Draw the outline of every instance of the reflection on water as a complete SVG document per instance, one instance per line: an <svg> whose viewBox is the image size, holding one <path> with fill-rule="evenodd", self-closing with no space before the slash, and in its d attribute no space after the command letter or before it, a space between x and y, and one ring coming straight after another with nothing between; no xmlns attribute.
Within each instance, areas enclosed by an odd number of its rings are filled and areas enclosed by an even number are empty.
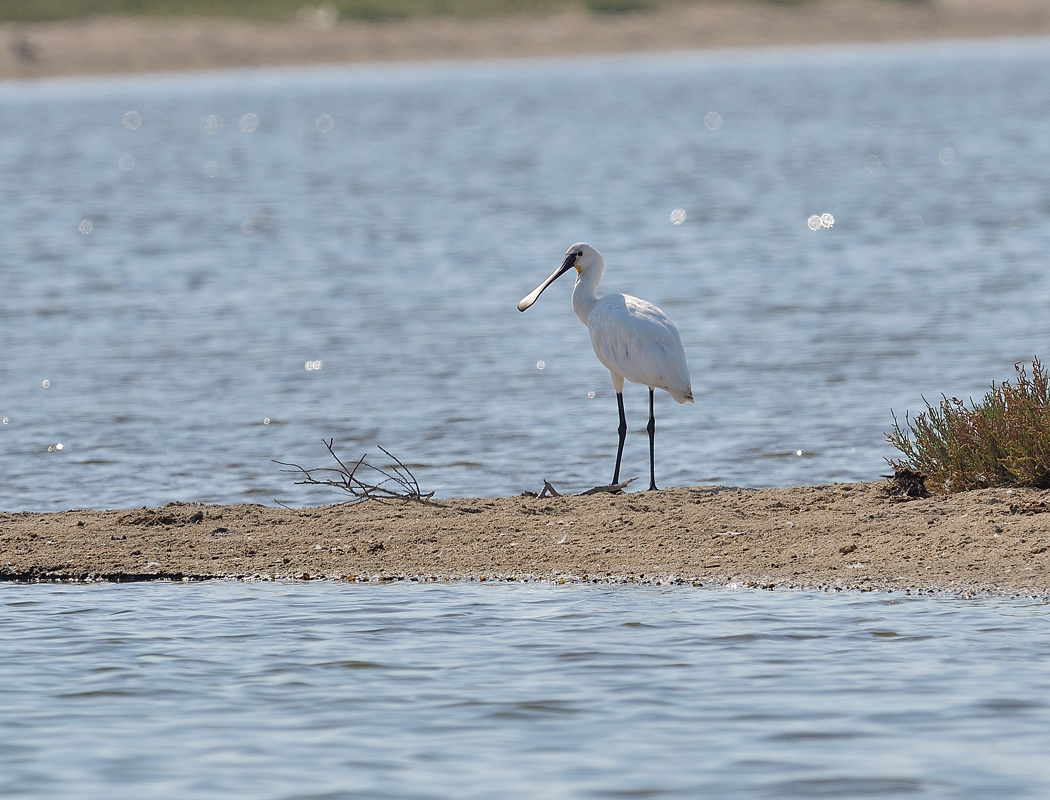
<svg viewBox="0 0 1050 800"><path fill-rule="evenodd" d="M607 255L606 291L628 291L656 303L676 321L688 355L698 404L685 408L657 399L659 485L718 483L758 486L875 479L885 469L890 412L921 409L923 397L978 395L1049 339L1050 106L1043 86L1050 50L1037 41L548 61L286 71L6 84L0 126L0 415L0 508L129 507L181 500L310 503L335 498L292 486L269 459L321 465L324 437L355 458L381 444L415 467L423 488L445 495L512 494L549 480L569 490L606 479L615 449L617 417L611 383L569 307L569 284L554 286L527 316L514 303L555 267L569 242L590 241ZM645 391L629 385L626 475L645 474Z"/></svg>
<svg viewBox="0 0 1050 800"><path fill-rule="evenodd" d="M0 686L0 794L6 797L387 797L901 797L1040 797L1050 779L1050 683L1044 665L1050 653L1047 605L1033 601L658 588L525 585L251 585L217 583L201 585L0 586Z"/></svg>

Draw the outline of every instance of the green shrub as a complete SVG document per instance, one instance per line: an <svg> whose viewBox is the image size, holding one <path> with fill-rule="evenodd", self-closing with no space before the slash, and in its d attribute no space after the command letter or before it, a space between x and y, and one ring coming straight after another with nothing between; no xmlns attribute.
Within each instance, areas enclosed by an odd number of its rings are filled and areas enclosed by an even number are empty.
<svg viewBox="0 0 1050 800"><path fill-rule="evenodd" d="M904 427L893 414L894 428L886 437L905 457L899 460L887 459L895 470L911 470L925 476L927 488L935 492L957 492L981 488L1014 486L1050 489L1050 377L1037 357L1033 362L1030 377L1021 362L1015 363L1016 383L994 384L979 405L970 400L969 407L957 398L944 397L936 408L926 401L927 409L912 420L906 414Z"/></svg>
<svg viewBox="0 0 1050 800"><path fill-rule="evenodd" d="M649 10L655 7L655 3L650 0L584 0L584 5L588 10L596 13L609 14L625 13Z"/></svg>

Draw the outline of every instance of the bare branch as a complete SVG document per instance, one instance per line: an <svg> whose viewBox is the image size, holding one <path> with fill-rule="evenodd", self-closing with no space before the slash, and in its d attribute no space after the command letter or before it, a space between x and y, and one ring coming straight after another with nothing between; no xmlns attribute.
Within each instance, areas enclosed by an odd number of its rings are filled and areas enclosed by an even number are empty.
<svg viewBox="0 0 1050 800"><path fill-rule="evenodd" d="M580 493L580 497L599 493L618 493L623 491L625 487L635 480L637 480L637 476L622 482L607 485L597 486Z"/></svg>
<svg viewBox="0 0 1050 800"><path fill-rule="evenodd" d="M378 448L395 463L385 469L367 463L365 454L350 466L335 453L334 439L321 440L337 464L337 468L328 467L306 468L301 465L273 460L276 464L289 468L280 471L298 475L300 479L294 482L298 485L326 486L350 494L352 503L374 500L380 502L395 500L425 504L445 508L449 507L432 500L434 492L423 493L413 473L403 462L383 447ZM382 478L375 482L359 477L359 473L376 473Z"/></svg>

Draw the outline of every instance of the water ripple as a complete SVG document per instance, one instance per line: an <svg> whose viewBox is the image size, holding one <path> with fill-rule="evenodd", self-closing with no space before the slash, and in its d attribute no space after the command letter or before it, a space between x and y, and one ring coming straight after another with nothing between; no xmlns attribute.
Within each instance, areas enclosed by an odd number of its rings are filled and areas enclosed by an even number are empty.
<svg viewBox="0 0 1050 800"><path fill-rule="evenodd" d="M1017 797L1036 797L1050 779L1045 753L1050 746L1050 681L1042 667L1050 655L1050 610L1041 602L630 587L493 585L214 584L194 585L0 586L0 680L6 699L0 710L0 795L24 797L347 797L491 797L494 787L519 797L686 796L810 797L979 796L995 787Z"/></svg>

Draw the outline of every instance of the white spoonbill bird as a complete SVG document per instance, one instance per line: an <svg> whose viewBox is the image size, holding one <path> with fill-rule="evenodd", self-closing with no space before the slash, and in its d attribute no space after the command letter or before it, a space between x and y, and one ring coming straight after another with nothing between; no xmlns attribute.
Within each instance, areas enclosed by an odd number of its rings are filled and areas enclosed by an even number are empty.
<svg viewBox="0 0 1050 800"><path fill-rule="evenodd" d="M528 309L548 286L568 270L575 268L578 273L572 295L572 309L588 329L594 350L601 363L609 369L617 398L619 417L619 440L612 484L618 483L623 448L627 430L622 393L625 379L649 387L649 398L650 490L655 490L655 444L654 390L658 388L665 390L679 403L694 402L685 354L678 331L664 312L651 303L629 295L613 294L598 298L596 292L604 272L604 258L598 250L586 243L576 243L569 248L561 266L517 304L520 312Z"/></svg>

